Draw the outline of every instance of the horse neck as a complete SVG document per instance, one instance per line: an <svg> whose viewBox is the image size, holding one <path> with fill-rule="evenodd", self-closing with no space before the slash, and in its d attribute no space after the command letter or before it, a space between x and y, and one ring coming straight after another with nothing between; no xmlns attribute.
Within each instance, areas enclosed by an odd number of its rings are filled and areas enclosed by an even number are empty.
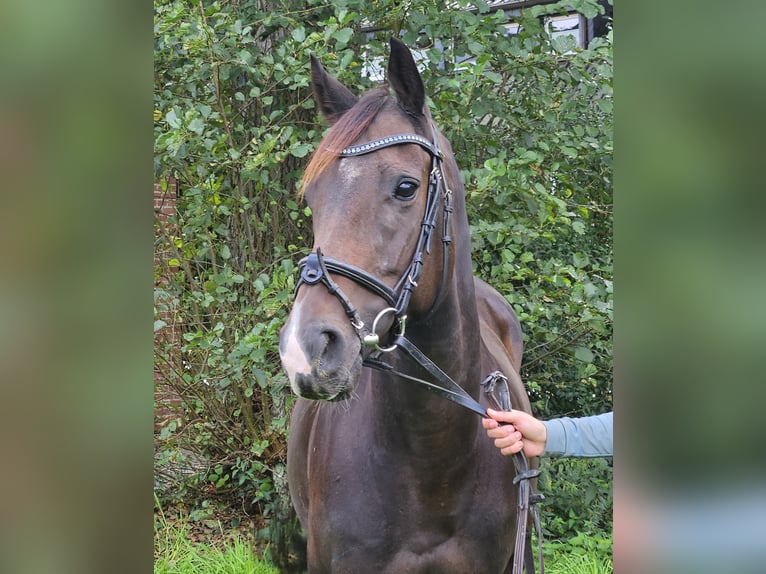
<svg viewBox="0 0 766 574"><path fill-rule="evenodd" d="M478 386L478 379L476 385L470 384L473 379L470 375L480 370L476 360L479 350L480 335L478 314L476 304L473 279L469 265L465 274L459 275L451 281L443 301L430 312L426 320L418 323L417 316L407 328L407 337L434 362L469 392L475 391ZM468 375L470 380L465 380Z"/></svg>
<svg viewBox="0 0 766 574"><path fill-rule="evenodd" d="M417 383L381 374L392 379L375 386L378 395L375 399L381 433L392 445L412 452L413 459L424 465L450 464L461 459L455 453L468 452L479 428L476 419L477 415L447 400ZM424 322L408 324L406 337L456 382L477 399L481 378L479 360L479 330L473 283L469 259L467 263L456 260L455 273L444 298ZM434 378L399 351L391 359L397 370L429 380Z"/></svg>
<svg viewBox="0 0 766 574"><path fill-rule="evenodd" d="M481 379L479 322L475 296L470 249L470 239L462 185L449 143L442 139L440 147L447 152L444 166L445 174L453 191L453 213L451 219L452 251L450 255L451 269L443 297L419 317L415 313L406 329L406 337L433 362L477 400ZM479 429L475 414L428 390L416 382L402 380L395 376L379 373L385 380L379 385L374 385L376 417L382 440L391 446L412 454L412 463L423 467L442 468L451 464L460 464L461 454L473 452L471 446ZM387 357L398 370L430 381L434 378L399 350ZM440 241L441 237L434 237L434 249L426 263L440 277L444 244ZM435 229L442 229L444 213L441 213Z"/></svg>
<svg viewBox="0 0 766 574"><path fill-rule="evenodd" d="M453 191L453 212L450 231L453 242L451 258L452 270L448 278L444 299L428 312L426 319L418 324L417 317L409 329L409 338L434 362L471 394L475 397L480 385L480 366L478 360L480 344L479 319L476 300L470 248L470 235L465 208L464 194L451 151L444 165L445 174ZM440 262L438 266L441 274L442 252L433 256L432 262ZM442 229L442 220L437 223L437 229Z"/></svg>

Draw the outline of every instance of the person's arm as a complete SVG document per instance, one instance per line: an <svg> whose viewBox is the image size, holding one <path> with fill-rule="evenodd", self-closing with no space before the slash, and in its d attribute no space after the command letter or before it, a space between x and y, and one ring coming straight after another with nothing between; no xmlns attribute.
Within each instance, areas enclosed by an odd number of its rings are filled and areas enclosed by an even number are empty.
<svg viewBox="0 0 766 574"><path fill-rule="evenodd" d="M489 438L495 439L495 446L506 456L511 455L523 449L526 456L540 456L544 454L552 456L596 457L613 456L612 412L590 417L574 418L565 417L542 422L531 415L522 411L496 411L489 409L490 418L482 420ZM504 426L499 426L498 421L510 423Z"/></svg>
<svg viewBox="0 0 766 574"><path fill-rule="evenodd" d="M599 415L577 418L562 417L544 421L547 439L545 447L545 454L551 456L592 457L608 457L613 456L613 413L609 412Z"/></svg>

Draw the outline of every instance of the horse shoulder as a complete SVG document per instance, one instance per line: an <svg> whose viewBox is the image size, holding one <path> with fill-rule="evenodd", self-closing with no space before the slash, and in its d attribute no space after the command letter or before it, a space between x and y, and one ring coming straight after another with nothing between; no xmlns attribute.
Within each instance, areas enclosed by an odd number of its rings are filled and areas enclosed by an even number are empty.
<svg viewBox="0 0 766 574"><path fill-rule="evenodd" d="M486 346L493 347L493 339L498 340L504 348L516 373L520 371L523 349L523 343L521 326L517 316L510 304L493 288L481 279L474 277L477 308L481 326L482 338Z"/></svg>

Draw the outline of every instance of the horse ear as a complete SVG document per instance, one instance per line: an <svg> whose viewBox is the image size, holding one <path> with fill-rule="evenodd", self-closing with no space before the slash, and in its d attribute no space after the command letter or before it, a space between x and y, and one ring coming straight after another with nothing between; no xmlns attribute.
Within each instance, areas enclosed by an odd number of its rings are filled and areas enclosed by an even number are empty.
<svg viewBox="0 0 766 574"><path fill-rule="evenodd" d="M404 43L393 36L390 40L391 53L388 65L388 81L396 93L400 103L410 115L420 116L424 115L425 93L424 85L414 60L410 51Z"/></svg>
<svg viewBox="0 0 766 574"><path fill-rule="evenodd" d="M358 98L341 83L326 72L317 58L311 53L311 84L315 100L323 117L332 125L348 110L356 104Z"/></svg>

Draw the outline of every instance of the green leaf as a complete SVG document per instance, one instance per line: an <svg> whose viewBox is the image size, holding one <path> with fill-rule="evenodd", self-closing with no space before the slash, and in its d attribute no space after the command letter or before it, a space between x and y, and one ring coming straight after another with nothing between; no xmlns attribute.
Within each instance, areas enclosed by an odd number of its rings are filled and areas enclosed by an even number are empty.
<svg viewBox="0 0 766 574"><path fill-rule="evenodd" d="M301 158L305 157L311 150L311 146L309 144L301 143L294 146L291 150L291 154L296 157Z"/></svg>
<svg viewBox="0 0 766 574"><path fill-rule="evenodd" d="M602 111L606 113L610 114L612 113L613 105L612 101L607 99L597 99L597 104Z"/></svg>
<svg viewBox="0 0 766 574"><path fill-rule="evenodd" d="M204 121L200 118L194 118L188 125L188 129L197 134L202 135L204 128Z"/></svg>
<svg viewBox="0 0 766 574"><path fill-rule="evenodd" d="M575 252L572 256L573 265L577 268L582 268L587 266L591 262L587 255L577 252Z"/></svg>
<svg viewBox="0 0 766 574"><path fill-rule="evenodd" d="M575 350L574 355L578 360L587 363L592 363L594 359L594 356L591 350L585 347L577 347Z"/></svg>
<svg viewBox="0 0 766 574"><path fill-rule="evenodd" d="M265 389L268 387L268 379L265 372L261 370L256 368L257 369L253 369L253 374L260 388Z"/></svg>
<svg viewBox="0 0 766 574"><path fill-rule="evenodd" d="M253 56L251 52L247 50L241 50L238 55L241 60L248 66L252 66L254 64L254 60Z"/></svg>
<svg viewBox="0 0 766 574"><path fill-rule="evenodd" d="M563 154L569 158L573 158L572 159L577 157L577 151L575 148L564 146L562 146L561 150Z"/></svg>
<svg viewBox="0 0 766 574"><path fill-rule="evenodd" d="M167 122L172 128L176 129L180 128L181 124L181 119L176 115L175 109L171 109L166 115L165 118Z"/></svg>
<svg viewBox="0 0 766 574"><path fill-rule="evenodd" d="M304 41L306 37L305 29L303 27L294 28L291 34L292 37L295 41L300 43Z"/></svg>
<svg viewBox="0 0 766 574"><path fill-rule="evenodd" d="M345 47L348 43L351 38L353 34L353 30L350 28L343 28L335 31L331 36L336 39L338 43L339 48Z"/></svg>

